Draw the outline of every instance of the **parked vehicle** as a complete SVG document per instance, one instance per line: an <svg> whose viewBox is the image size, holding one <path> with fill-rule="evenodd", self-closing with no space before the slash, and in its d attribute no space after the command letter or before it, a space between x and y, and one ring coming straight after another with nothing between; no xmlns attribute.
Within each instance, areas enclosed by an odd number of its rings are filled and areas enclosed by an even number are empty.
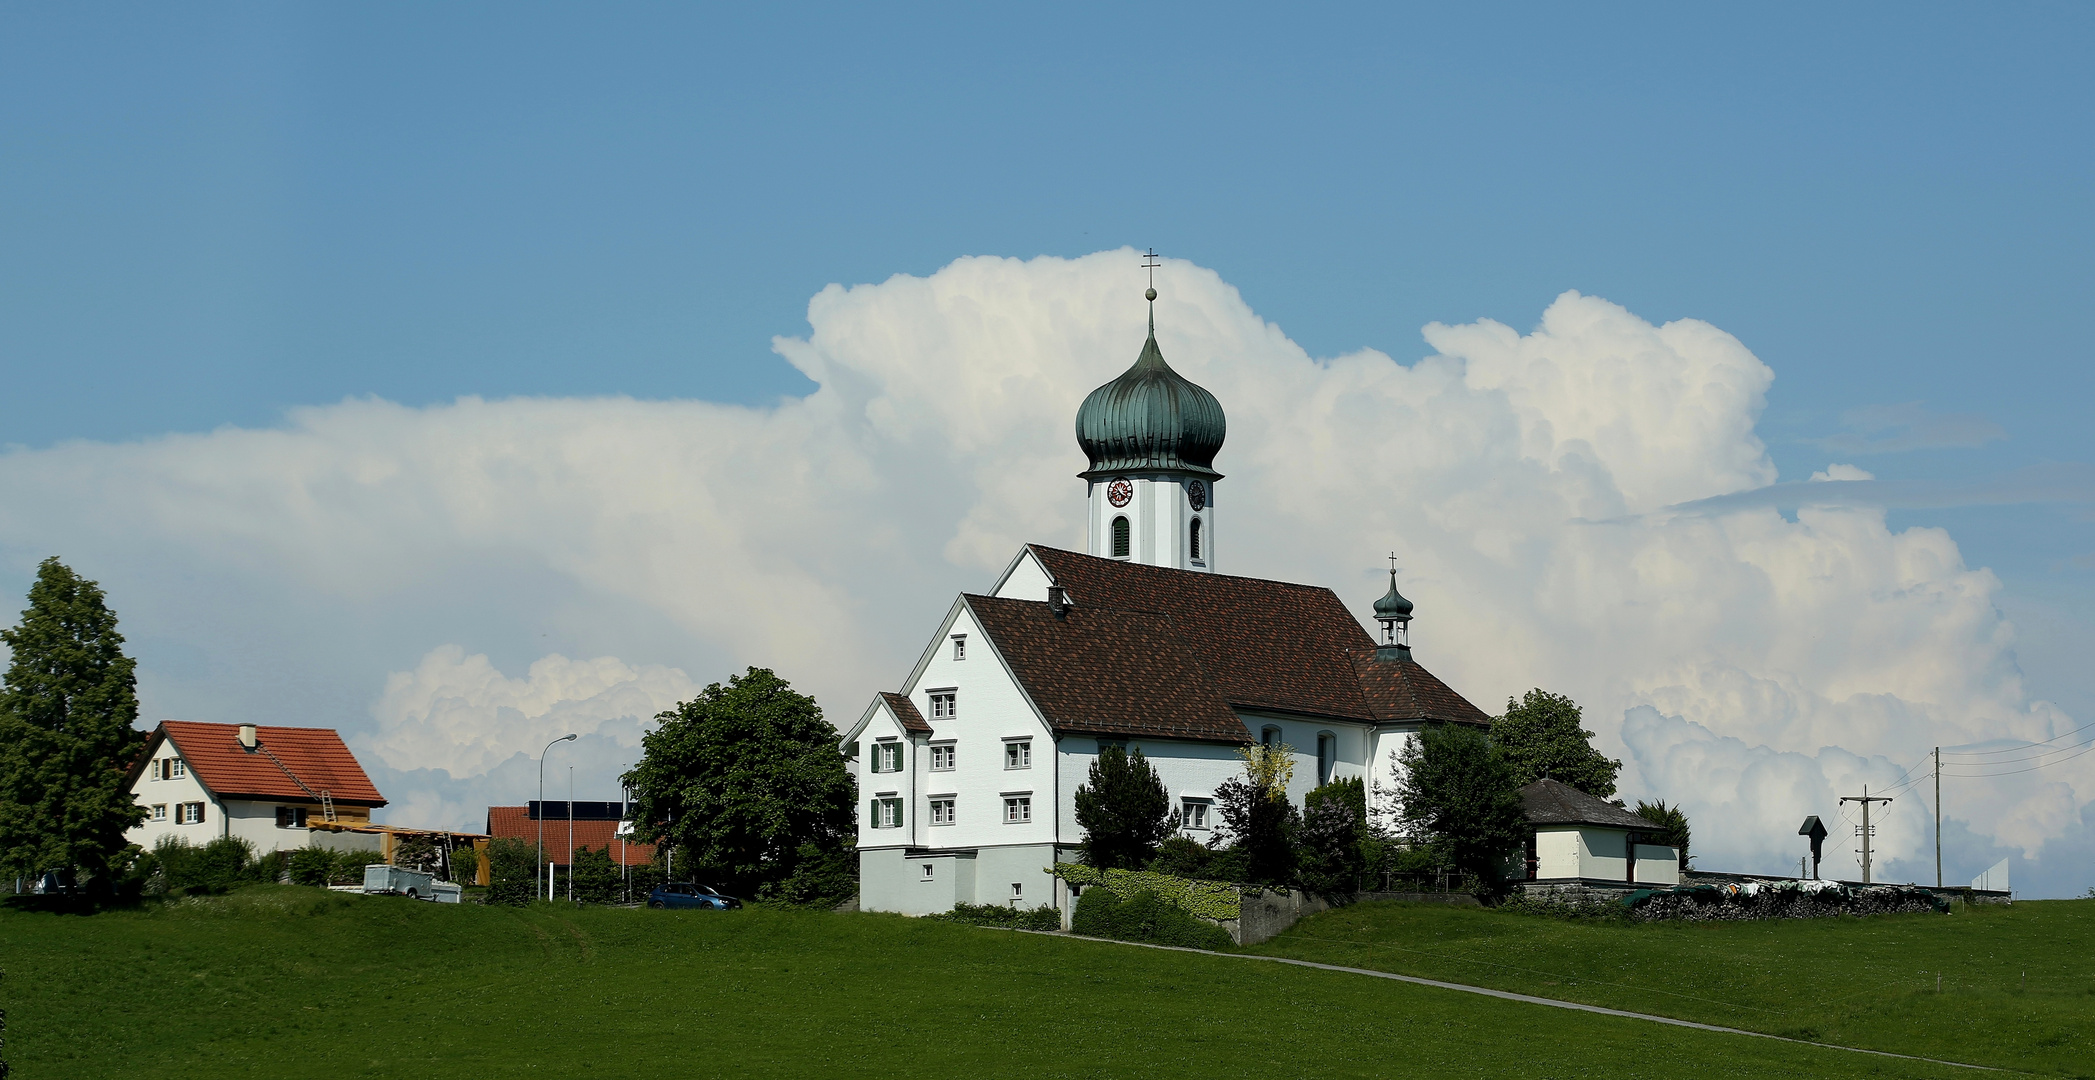
<svg viewBox="0 0 2095 1080"><path fill-rule="evenodd" d="M739 908L743 905L739 899L721 894L708 886L690 882L671 882L657 887L649 895L647 906L654 909L677 908L691 908L711 910L725 910Z"/></svg>
<svg viewBox="0 0 2095 1080"><path fill-rule="evenodd" d="M432 874L385 864L371 864L365 868L365 876L362 891L365 895L403 895L412 899L435 899L434 878Z"/></svg>

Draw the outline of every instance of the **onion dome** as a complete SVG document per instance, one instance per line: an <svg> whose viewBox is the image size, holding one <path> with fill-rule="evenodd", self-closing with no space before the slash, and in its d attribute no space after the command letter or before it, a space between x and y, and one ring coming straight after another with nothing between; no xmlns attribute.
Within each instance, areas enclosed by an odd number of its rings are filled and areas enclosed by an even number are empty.
<svg viewBox="0 0 2095 1080"><path fill-rule="evenodd" d="M1414 609L1413 603L1401 595L1397 588L1394 569L1390 576L1390 586L1386 594L1373 604L1376 619L1382 621L1408 621Z"/></svg>
<svg viewBox="0 0 2095 1080"><path fill-rule="evenodd" d="M1211 466L1225 439L1225 415L1215 395L1169 368L1157 346L1152 319L1150 335L1134 365L1112 381L1094 390L1079 407L1075 427L1077 440L1091 462L1085 478L1126 471L1175 470L1215 479L1221 477Z"/></svg>

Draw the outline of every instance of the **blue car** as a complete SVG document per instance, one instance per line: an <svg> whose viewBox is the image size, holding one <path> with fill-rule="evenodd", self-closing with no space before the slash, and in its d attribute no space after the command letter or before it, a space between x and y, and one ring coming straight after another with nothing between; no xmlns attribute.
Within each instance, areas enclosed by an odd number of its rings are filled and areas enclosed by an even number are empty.
<svg viewBox="0 0 2095 1080"><path fill-rule="evenodd" d="M689 882L671 882L657 887L649 895L647 906L654 909L675 908L691 908L713 910L724 910L740 908L742 904L740 900L719 893L707 886Z"/></svg>

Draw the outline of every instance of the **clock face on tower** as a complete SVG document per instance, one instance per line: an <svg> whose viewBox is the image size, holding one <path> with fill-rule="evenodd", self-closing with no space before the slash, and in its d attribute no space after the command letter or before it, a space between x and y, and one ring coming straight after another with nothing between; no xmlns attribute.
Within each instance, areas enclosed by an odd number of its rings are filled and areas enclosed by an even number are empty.
<svg viewBox="0 0 2095 1080"><path fill-rule="evenodd" d="M1191 508L1196 511L1202 510L1206 503L1206 489L1203 482L1196 480L1188 483L1187 492Z"/></svg>
<svg viewBox="0 0 2095 1080"><path fill-rule="evenodd" d="M1110 482L1108 486L1107 495L1110 504L1117 508L1126 506L1132 499L1133 490L1131 482L1124 478L1119 478Z"/></svg>

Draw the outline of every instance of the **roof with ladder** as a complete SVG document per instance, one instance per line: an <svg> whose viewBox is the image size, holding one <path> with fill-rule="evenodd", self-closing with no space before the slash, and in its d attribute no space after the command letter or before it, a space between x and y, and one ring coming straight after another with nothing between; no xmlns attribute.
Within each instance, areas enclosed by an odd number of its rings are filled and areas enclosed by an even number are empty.
<svg viewBox="0 0 2095 1080"><path fill-rule="evenodd" d="M319 803L324 795L334 803L381 808L387 802L334 729L257 725L257 747L249 749L239 742L239 724L167 720L162 722L150 736L146 753L132 770L130 782L135 783L148 761L159 755L164 743L171 743L196 779L220 798L267 799Z"/></svg>

